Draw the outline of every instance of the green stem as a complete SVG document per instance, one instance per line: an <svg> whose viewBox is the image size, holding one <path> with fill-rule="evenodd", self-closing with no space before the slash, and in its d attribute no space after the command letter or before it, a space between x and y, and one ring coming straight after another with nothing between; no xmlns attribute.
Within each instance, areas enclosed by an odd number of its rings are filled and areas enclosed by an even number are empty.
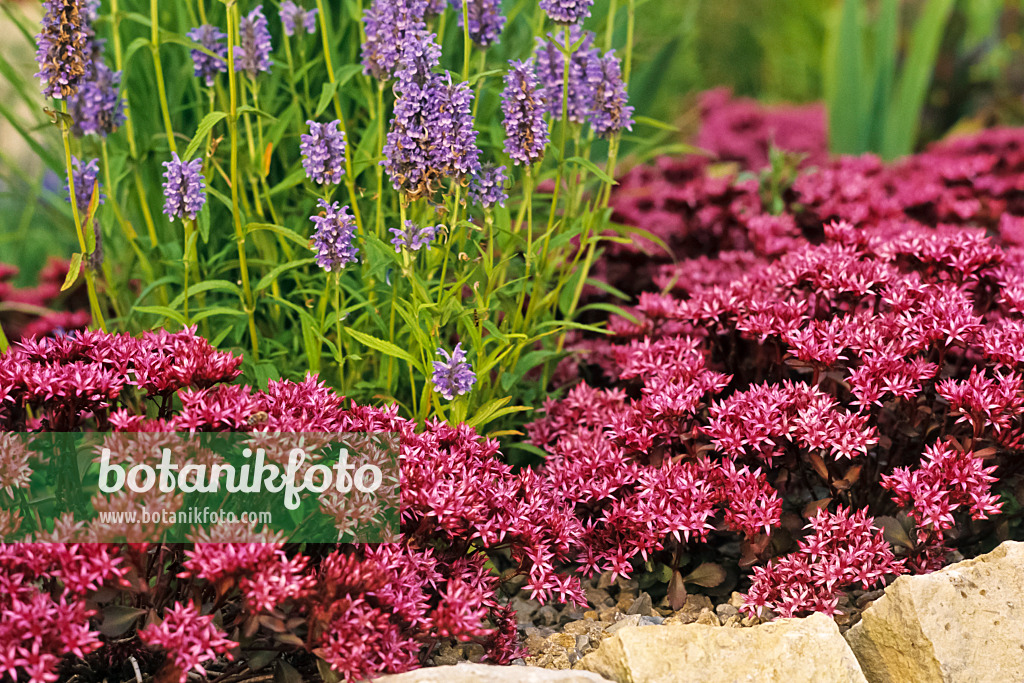
<svg viewBox="0 0 1024 683"><path fill-rule="evenodd" d="M291 43L291 37L283 35L287 62L289 68L288 81L289 89L295 102L300 102L300 107L308 101L308 85L307 88L307 96L305 101L299 97L295 83L295 63Z"/></svg>
<svg viewBox="0 0 1024 683"><path fill-rule="evenodd" d="M384 241L385 236L383 220L383 166L376 164L377 187L376 208L376 231L379 238ZM378 85L376 105L378 130L378 150L382 155L385 144L385 136L384 115L383 94L386 83L382 82ZM399 227L404 229L404 219ZM401 210L404 217L404 202Z"/></svg>
<svg viewBox="0 0 1024 683"><path fill-rule="evenodd" d="M76 194L71 152L70 131L67 115L67 103L65 99L61 104L65 116L61 121L63 141L71 207L77 237L82 256L82 265L85 275L89 303L94 323L103 331L107 331L106 326L99 303L95 283L95 274L88 262L92 250L88 249L80 214Z"/></svg>
<svg viewBox="0 0 1024 683"><path fill-rule="evenodd" d="M183 309L185 324L186 328L190 325L189 310L189 279L190 271L192 266L191 261L192 241L194 229L193 221L187 218L183 218L184 230L184 240L182 261L183 269L183 282L184 286L183 299Z"/></svg>
<svg viewBox="0 0 1024 683"><path fill-rule="evenodd" d="M615 18L617 11L617 0L610 0L609 9L608 9L606 25L605 48L607 50L611 50L613 45L613 38Z"/></svg>
<svg viewBox="0 0 1024 683"><path fill-rule="evenodd" d="M437 301L440 306L442 300L447 272L447 268L451 250L452 244L456 238L456 233L461 196L461 183L455 182L456 186L451 220L445 247L437 294Z"/></svg>
<svg viewBox="0 0 1024 683"><path fill-rule="evenodd" d="M470 37L468 5L468 0L462 0L462 12L463 24L464 46L463 75L463 81L468 81L469 77L470 59L472 42Z"/></svg>
<svg viewBox="0 0 1024 683"><path fill-rule="evenodd" d="M335 319L337 361L338 365L339 387L344 392L345 379L344 376L344 359L341 318L342 308L342 289L340 283L341 274L340 271L333 275Z"/></svg>
<svg viewBox="0 0 1024 683"><path fill-rule="evenodd" d="M128 143L134 183L150 242L150 248L154 250L158 241L153 217L149 207L147 194L138 167L139 157L138 148L133 125L133 112L129 102L125 109L125 131ZM119 0L111 0L112 32L112 41L114 46L115 64L118 71L124 72L122 44L119 29L121 16L119 10ZM158 295L161 303L166 305L168 301L166 286L161 286L158 290Z"/></svg>
<svg viewBox="0 0 1024 683"><path fill-rule="evenodd" d="M546 241L553 229L556 218L560 192L564 174L569 121L568 120L568 105L570 56L569 51L571 44L570 30L567 25L564 30L565 53L563 57L564 61L561 130L560 150L561 154L556 176L556 181L552 199L551 210L547 226Z"/></svg>
<svg viewBox="0 0 1024 683"><path fill-rule="evenodd" d="M523 320L523 308L525 304L526 292L531 271L533 254L533 228L532 201L533 187L532 166L527 166L525 170L524 189L524 200L526 204L527 221L527 246L525 256L525 271L515 316L516 321Z"/></svg>
<svg viewBox="0 0 1024 683"><path fill-rule="evenodd" d="M230 98L229 117L230 147L230 168L232 211L234 222L235 236L238 247L240 273L243 287L243 304L246 310L254 360L259 360L258 335L255 320L255 306L249 278L245 248L245 239L239 206L239 191L240 179L238 171L238 133L237 129L238 115L237 110L238 106L237 95L238 87L234 65L234 41L237 24L237 6L232 2L228 5L227 20L227 54Z"/></svg>
<svg viewBox="0 0 1024 683"><path fill-rule="evenodd" d="M3 329L2 324L0 324L0 355L6 354L10 346L8 339Z"/></svg>
<svg viewBox="0 0 1024 683"><path fill-rule="evenodd" d="M631 73L634 40L635 18L635 0L628 0L627 28L626 49L623 72L623 81L628 86Z"/></svg>
<svg viewBox="0 0 1024 683"><path fill-rule="evenodd" d="M327 15L324 0L317 0L318 13L325 61L329 83L334 85L336 81L328 32ZM353 176L350 152L345 154L345 171L344 181L350 197L351 208L356 222L359 234L365 234ZM351 147L352 143L347 131L347 127L339 96L338 90L335 86L333 97L334 108L339 121L339 127Z"/></svg>
<svg viewBox="0 0 1024 683"><path fill-rule="evenodd" d="M159 54L160 43L159 34L158 0L150 0L151 41L150 48L154 63L157 91L170 151L176 153L176 144L169 109L161 60Z"/></svg>

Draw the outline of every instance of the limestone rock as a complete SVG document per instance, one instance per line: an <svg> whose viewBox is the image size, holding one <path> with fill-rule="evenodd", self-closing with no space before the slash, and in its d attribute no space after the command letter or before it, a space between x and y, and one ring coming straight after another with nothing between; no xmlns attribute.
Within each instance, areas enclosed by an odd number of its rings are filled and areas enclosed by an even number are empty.
<svg viewBox="0 0 1024 683"><path fill-rule="evenodd" d="M608 683L605 679L595 674L583 671L566 670L562 671L550 670L527 666L497 666L482 664L459 664L461 665L424 668L401 674L374 679L374 683Z"/></svg>
<svg viewBox="0 0 1024 683"><path fill-rule="evenodd" d="M997 681L1024 681L1024 563L1024 543L1007 541L986 555L952 565L931 574L898 577L861 616L861 620L847 632L846 637L872 683L913 681L917 683L985 683Z"/></svg>
<svg viewBox="0 0 1024 683"><path fill-rule="evenodd" d="M788 619L749 628L723 628L699 624L667 625L654 628L627 628L605 640L596 651L584 657L575 667L597 673L619 683L763 683L773 681L789 683L867 683L856 660L833 621L824 615L816 614L804 619Z"/></svg>

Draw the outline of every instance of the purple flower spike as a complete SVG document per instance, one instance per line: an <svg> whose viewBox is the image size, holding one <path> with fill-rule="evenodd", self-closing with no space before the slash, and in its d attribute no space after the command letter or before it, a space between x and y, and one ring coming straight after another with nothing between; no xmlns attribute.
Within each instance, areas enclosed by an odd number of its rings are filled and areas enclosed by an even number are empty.
<svg viewBox="0 0 1024 683"><path fill-rule="evenodd" d="M452 84L451 75L423 74L414 70L404 70L395 88L397 97L382 164L391 178L394 189L405 193L410 200L435 194L442 178L453 178L460 182L479 167L479 155L471 110L473 94L467 83Z"/></svg>
<svg viewBox="0 0 1024 683"><path fill-rule="evenodd" d="M206 201L205 180L201 172L203 159L195 159L184 163L176 152L172 152L172 160L163 163L167 170L164 174L165 181L163 185L165 198L163 213L167 215L172 222L176 218L194 220Z"/></svg>
<svg viewBox="0 0 1024 683"><path fill-rule="evenodd" d="M280 18L282 22L285 34L288 36L293 36L300 25L306 34L313 34L316 29L316 19L318 10L314 8L306 11L291 0L284 0L280 6Z"/></svg>
<svg viewBox="0 0 1024 683"><path fill-rule="evenodd" d="M531 61L510 61L510 71L505 76L505 88L502 93L504 120L506 134L505 149L516 165L524 164L530 165L542 158L549 134L548 125L544 118L545 103L543 91L538 88L538 81L533 71Z"/></svg>
<svg viewBox="0 0 1024 683"><path fill-rule="evenodd" d="M340 121L336 120L325 124L307 121L311 132L301 135L300 150L303 156L303 165L309 178L319 184L339 184L345 171L346 142L344 133L339 130Z"/></svg>
<svg viewBox="0 0 1024 683"><path fill-rule="evenodd" d="M546 12L551 20L558 23L577 24L590 16L590 10L595 0L540 0L539 5L542 10Z"/></svg>
<svg viewBox="0 0 1024 683"><path fill-rule="evenodd" d="M99 173L99 158L94 158L84 164L76 157L72 157L72 177L74 181L75 199L80 215L84 220ZM66 201L70 201L70 187L65 185ZM100 192L98 196L98 205L103 203L104 195Z"/></svg>
<svg viewBox="0 0 1024 683"><path fill-rule="evenodd" d="M198 50L192 50L190 54L194 65L194 75L199 78L203 78L207 86L214 86L216 74L226 72L227 68L227 46L223 42L227 35L214 25L202 25L188 32L188 37L217 55L217 58Z"/></svg>
<svg viewBox="0 0 1024 683"><path fill-rule="evenodd" d="M410 52L420 55L427 66L424 72L439 64L440 52L432 34L427 31L424 17L429 7L424 0L375 0L365 11L363 17L366 40L362 46L362 62L365 73L381 80L386 80L396 75L396 70L401 66L403 54Z"/></svg>
<svg viewBox="0 0 1024 683"><path fill-rule="evenodd" d="M496 204L503 206L508 197L505 187L507 180L505 172L506 167L492 164L484 164L471 178L468 192L469 200L486 208L491 208Z"/></svg>
<svg viewBox="0 0 1024 683"><path fill-rule="evenodd" d="M390 243L395 246L396 253L400 253L403 247L411 251L417 251L435 239L439 230L443 226L431 226L417 227L413 221L407 220L403 228L399 227L388 229L395 236Z"/></svg>
<svg viewBox="0 0 1024 683"><path fill-rule="evenodd" d="M80 0L44 0L45 13L41 23L41 32L36 36L37 48L36 60L39 67L36 77L41 79L43 95L59 99L65 98L77 92L80 82L87 73L91 56L90 42L91 32L87 24L87 9Z"/></svg>
<svg viewBox="0 0 1024 683"><path fill-rule="evenodd" d="M267 18L263 13L261 4L240 20L239 29L239 45L234 48L235 71L245 71L251 78L255 78L259 72L269 71L273 63L270 57L272 47Z"/></svg>
<svg viewBox="0 0 1024 683"><path fill-rule="evenodd" d="M84 78L80 81L78 91L68 96L67 100L70 114L73 120L72 131L78 137L87 134L93 134L104 136L114 132L124 121L124 103L119 91L121 73L112 71L103 61L102 56L104 41L97 39L90 41L92 50L90 65Z"/></svg>
<svg viewBox="0 0 1024 683"><path fill-rule="evenodd" d="M585 124L593 109L596 88L602 79L601 56L599 51L593 47L594 36L593 32L584 32L577 24L570 28L570 43L574 44L583 39L569 60L569 95L567 107L569 122ZM537 38L536 69L548 108L548 112L556 121L562 118L562 107L564 68L564 57L559 46L564 46L564 34L549 34L547 40Z"/></svg>
<svg viewBox="0 0 1024 683"><path fill-rule="evenodd" d="M354 243L356 224L348 206L339 208L339 202L329 204L321 198L318 203L322 214L310 217L316 227L312 240L312 249L316 254L317 264L327 272L343 269L347 264L356 262L358 250Z"/></svg>
<svg viewBox="0 0 1024 683"><path fill-rule="evenodd" d="M628 98L625 85L622 79L620 61L610 50L600 60L602 78L595 92L594 109L590 122L591 127L598 136L605 137L624 129L631 130L633 122L632 118L633 108L627 104Z"/></svg>
<svg viewBox="0 0 1024 683"><path fill-rule="evenodd" d="M469 0L467 7L468 12L470 37L477 44L483 47L487 47L496 42L505 26L506 18L500 12L501 0ZM459 28L463 28L462 0L449 0L457 16Z"/></svg>
<svg viewBox="0 0 1024 683"><path fill-rule="evenodd" d="M433 371L432 380L435 390L448 400L453 400L456 395L463 395L470 391L476 381L476 376L466 358L466 353L458 343L450 355L442 348L437 348L437 353L443 360L433 362Z"/></svg>

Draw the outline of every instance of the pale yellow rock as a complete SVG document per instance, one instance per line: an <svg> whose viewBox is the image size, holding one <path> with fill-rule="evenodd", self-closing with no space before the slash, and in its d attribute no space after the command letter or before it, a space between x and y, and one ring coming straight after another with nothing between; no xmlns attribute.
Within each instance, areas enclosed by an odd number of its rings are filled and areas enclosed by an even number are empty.
<svg viewBox="0 0 1024 683"><path fill-rule="evenodd" d="M482 664L460 664L453 666L429 667L401 674L374 679L374 683L609 683L605 679L593 673L569 670L558 671L526 666L497 666Z"/></svg>
<svg viewBox="0 0 1024 683"><path fill-rule="evenodd" d="M1024 542L1005 542L992 552L927 575L898 577L862 615L862 620L847 632L846 637L871 683L1005 683L1024 681Z"/></svg>
<svg viewBox="0 0 1024 683"><path fill-rule="evenodd" d="M628 628L603 641L598 649L584 657L574 668L593 672L620 683L867 683L856 660L831 618L816 614L804 619L787 619L749 628L726 628L696 624Z"/></svg>

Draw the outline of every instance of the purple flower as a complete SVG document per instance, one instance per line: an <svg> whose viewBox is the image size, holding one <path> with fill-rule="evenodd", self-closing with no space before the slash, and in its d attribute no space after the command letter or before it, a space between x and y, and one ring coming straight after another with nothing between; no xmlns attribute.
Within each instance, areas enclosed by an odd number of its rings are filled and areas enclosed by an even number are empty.
<svg viewBox="0 0 1024 683"><path fill-rule="evenodd" d="M391 244L395 246L396 253L399 253L403 247L411 251L417 251L421 248L427 245L436 238L437 233L442 226L431 226L417 227L413 221L407 220L405 223L404 228L400 227L390 228L389 230L395 237L391 239Z"/></svg>
<svg viewBox="0 0 1024 683"><path fill-rule="evenodd" d="M358 250L354 243L356 224L348 206L339 208L339 202L329 204L321 198L317 203L322 211L320 215L310 217L316 227L312 240L318 264L327 272L343 269L346 264L356 262Z"/></svg>
<svg viewBox="0 0 1024 683"><path fill-rule="evenodd" d="M300 150L303 156L303 165L309 178L318 184L340 184L344 172L346 147L345 134L339 130L340 121L336 120L325 124L321 124L311 121L307 121L311 132L301 135Z"/></svg>
<svg viewBox="0 0 1024 683"><path fill-rule="evenodd" d="M596 88L602 79L601 57L599 51L593 47L594 36L593 32L584 32L577 24L570 27L570 40L572 44L582 41L570 58L568 91L569 95L567 108L569 120L574 123L585 123L593 109ZM548 112L556 120L561 120L565 60L559 46L564 46L564 35L549 34L547 40L537 38L536 69L548 108Z"/></svg>
<svg viewBox="0 0 1024 683"><path fill-rule="evenodd" d="M600 60L602 78L595 91L593 113L589 120L592 129L598 135L604 137L624 129L631 130L633 122L632 118L633 108L627 104L628 96L621 74L620 60L614 55L614 51L609 51Z"/></svg>
<svg viewBox="0 0 1024 683"><path fill-rule="evenodd" d="M217 56L209 55L199 50L192 50L190 54L194 65L194 75L205 80L206 86L214 86L216 74L227 71L227 46L222 42L228 36L215 26L204 24L190 31L187 36Z"/></svg>
<svg viewBox="0 0 1024 683"><path fill-rule="evenodd" d="M395 88L397 97L382 164L390 176L395 189L403 192L411 199L432 195L438 188L442 178L453 178L460 181L479 167L479 155L471 110L473 94L467 83L452 84L451 75L427 74L404 70Z"/></svg>
<svg viewBox="0 0 1024 683"><path fill-rule="evenodd" d="M524 164L529 165L542 158L549 134L548 125L544 118L544 110L545 102L543 90L538 88L538 81L533 71L531 61L524 62L512 60L505 78L505 88L502 93L502 105L506 135L504 148L516 165Z"/></svg>
<svg viewBox="0 0 1024 683"><path fill-rule="evenodd" d="M424 15L438 15L442 13L447 5L446 0L425 0Z"/></svg>
<svg viewBox="0 0 1024 683"><path fill-rule="evenodd" d="M258 73L269 70L273 63L270 58L271 48L271 38L266 17L260 4L241 19L239 27L239 45L234 48L235 71L246 71L251 78L255 78Z"/></svg>
<svg viewBox="0 0 1024 683"><path fill-rule="evenodd" d="M104 41L97 39L91 41L92 55L86 75L80 80L78 92L68 95L67 100L70 114L73 120L72 131L76 136L91 134L105 136L115 131L124 121L124 103L119 93L119 86L121 73L112 71L102 60L102 54Z"/></svg>
<svg viewBox="0 0 1024 683"><path fill-rule="evenodd" d="M72 178L74 182L75 199L80 215L84 219L86 211L90 203L94 187L96 187L97 180L99 173L99 158L93 158L84 164L76 157L72 157ZM65 185L66 201L70 201L70 187ZM98 191L98 205L103 203L104 195Z"/></svg>
<svg viewBox="0 0 1024 683"><path fill-rule="evenodd" d="M487 47L498 40L506 20L500 11L501 0L469 0L467 6L469 22L469 31L471 39L480 46ZM462 0L449 0L457 16L460 29L463 25Z"/></svg>
<svg viewBox="0 0 1024 683"><path fill-rule="evenodd" d="M163 213L167 215L172 222L176 218L194 220L206 202L205 180L201 172L203 159L195 159L184 163L176 152L172 152L172 160L162 163L166 168L164 175L165 181L163 185L165 198Z"/></svg>
<svg viewBox="0 0 1024 683"><path fill-rule="evenodd" d="M507 180L505 172L506 167L492 164L485 164L473 174L470 180L468 194L470 201L481 205L487 209L497 204L503 206L508 197L505 187Z"/></svg>
<svg viewBox="0 0 1024 683"><path fill-rule="evenodd" d="M61 100L75 93L82 78L86 75L91 57L90 41L91 33L87 23L87 9L80 0L44 0L45 13L41 23L41 32L36 36L37 48L36 60L40 70L35 74L41 81L43 95Z"/></svg>
<svg viewBox="0 0 1024 683"><path fill-rule="evenodd" d="M297 26L301 25L307 34L314 34L316 26L316 18L318 10L315 8L309 10L305 10L301 7L297 5L291 0L284 0L280 6L280 18L282 22L285 34L290 37L295 34Z"/></svg>
<svg viewBox="0 0 1024 683"><path fill-rule="evenodd" d="M424 17L428 8L425 0L376 0L365 10L363 17L366 39L362 46L362 62L365 73L381 80L392 78L399 67L404 53L411 50L421 56L428 66L425 72L440 62L440 48L436 45L433 34L427 31Z"/></svg>
<svg viewBox="0 0 1024 683"><path fill-rule="evenodd" d="M443 360L433 362L433 371L432 380L435 390L448 400L453 400L456 395L462 395L470 391L476 381L476 376L466 358L466 353L458 343L450 355L442 348L437 348L437 353Z"/></svg>
<svg viewBox="0 0 1024 683"><path fill-rule="evenodd" d="M539 5L542 10L546 12L553 21L560 23L577 24L586 18L590 16L590 9L593 4L594 0L540 0Z"/></svg>

